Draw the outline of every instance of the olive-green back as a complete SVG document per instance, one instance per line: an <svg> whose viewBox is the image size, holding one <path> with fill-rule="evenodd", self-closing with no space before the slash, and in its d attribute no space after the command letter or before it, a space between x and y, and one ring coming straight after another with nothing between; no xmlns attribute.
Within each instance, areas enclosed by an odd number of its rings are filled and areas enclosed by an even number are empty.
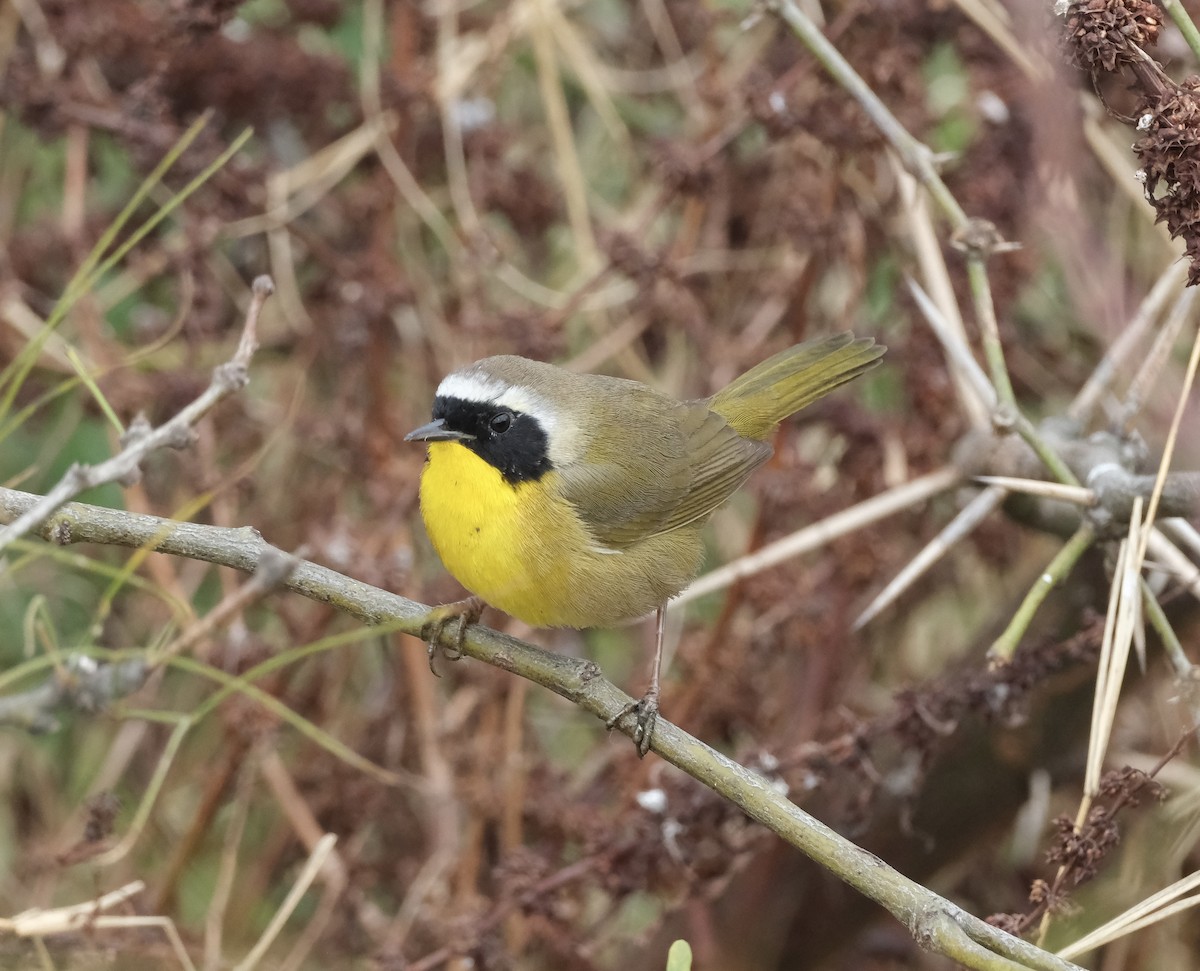
<svg viewBox="0 0 1200 971"><path fill-rule="evenodd" d="M561 490L603 549L620 550L650 537L705 520L773 453L767 439L779 421L875 364L884 349L847 334L797 345L764 361L709 399L682 402L637 382L600 375L577 375L549 365L513 357L490 358L477 364L482 371L535 390L555 412L555 435L563 437L551 446Z"/></svg>
<svg viewBox="0 0 1200 971"><path fill-rule="evenodd" d="M745 439L703 402L684 403L640 386L613 386L607 380L579 393L591 416L584 434L588 440L584 457L559 469L564 497L574 506L602 547L620 549L702 519L723 502L771 453L770 445Z"/></svg>

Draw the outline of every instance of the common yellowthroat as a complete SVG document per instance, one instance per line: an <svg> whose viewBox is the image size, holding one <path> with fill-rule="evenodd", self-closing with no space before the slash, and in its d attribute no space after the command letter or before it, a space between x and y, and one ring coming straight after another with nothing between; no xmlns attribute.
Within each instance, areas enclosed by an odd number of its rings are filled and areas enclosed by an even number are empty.
<svg viewBox="0 0 1200 971"><path fill-rule="evenodd" d="M430 540L446 568L479 599L535 627L608 627L658 610L658 633L652 677L646 696L611 720L610 726L634 708L638 713L637 743L640 755L648 750L657 713L664 605L694 578L702 563L702 525L773 451L770 439L780 421L875 365L886 349L848 333L798 344L771 357L708 398L684 402L633 380L582 374L516 356L489 357L446 376L437 389L430 422L409 433L405 440L429 443L420 485L421 511ZM461 615L460 631L479 617L480 602L452 605L438 622Z"/></svg>

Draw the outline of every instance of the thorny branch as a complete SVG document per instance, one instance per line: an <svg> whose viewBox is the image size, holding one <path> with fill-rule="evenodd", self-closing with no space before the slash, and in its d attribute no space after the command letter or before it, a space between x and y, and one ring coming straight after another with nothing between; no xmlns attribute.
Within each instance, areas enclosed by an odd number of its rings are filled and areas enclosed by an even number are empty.
<svg viewBox="0 0 1200 971"><path fill-rule="evenodd" d="M1056 416L1041 423L1040 432L1078 478L1093 494L1094 502L1085 513L1098 530L1125 529L1135 498L1149 499L1156 477L1148 471L1146 450L1138 442L1103 431L1087 434L1079 422ZM954 463L965 476L997 476L1041 480L1046 478L1045 466L1023 440L1010 436L999 438L985 431L970 432L955 446ZM1200 512L1200 472L1175 472L1168 475L1159 510L1159 518L1194 517ZM1036 505L1024 507L1018 514L1028 522L1061 535L1070 535L1080 523L1078 506L1053 500L1039 500Z"/></svg>

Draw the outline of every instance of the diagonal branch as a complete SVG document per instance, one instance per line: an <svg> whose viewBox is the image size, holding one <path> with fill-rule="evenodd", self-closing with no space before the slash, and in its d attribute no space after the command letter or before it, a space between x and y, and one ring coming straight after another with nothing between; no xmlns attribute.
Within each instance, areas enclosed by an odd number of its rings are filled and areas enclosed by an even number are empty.
<svg viewBox="0 0 1200 971"><path fill-rule="evenodd" d="M799 808L767 780L660 718L651 742L655 753L738 806L747 814L896 916L926 949L949 955L972 969L1025 968L1041 971L1068 971L1077 967L993 927L906 877ZM150 549L252 572L270 547L254 529L207 526L71 503L37 528L40 536L56 543L89 542ZM606 722L632 700L602 674L594 662L554 654L507 635L475 625L466 634L464 650L467 655L540 684ZM419 637L429 607L302 560L281 585L304 596L333 606L369 624L396 623L405 632ZM38 496L0 488L0 521L20 517L39 502ZM619 721L618 729L632 737L636 719L632 714Z"/></svg>

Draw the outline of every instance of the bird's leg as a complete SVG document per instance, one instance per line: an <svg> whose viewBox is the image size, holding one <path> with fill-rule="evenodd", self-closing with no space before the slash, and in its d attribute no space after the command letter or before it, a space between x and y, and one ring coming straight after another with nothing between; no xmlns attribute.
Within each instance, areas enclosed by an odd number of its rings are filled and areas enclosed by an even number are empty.
<svg viewBox="0 0 1200 971"><path fill-rule="evenodd" d="M435 667L435 659L439 653L451 660L459 660L463 655L465 634L469 626L479 620L485 606L484 601L475 595L462 600L435 607L428 612L419 632L422 639L427 645L431 672L436 676L440 676ZM457 620L458 625L453 648L447 647L443 642L443 637L447 627Z"/></svg>
<svg viewBox="0 0 1200 971"><path fill-rule="evenodd" d="M664 644L666 604L658 609L656 616L656 639L652 671L649 685L642 698L625 706L605 723L610 731L627 714L636 713L637 723L633 738L640 758L644 758L649 750L658 715L658 702L660 691L660 675Z"/></svg>

